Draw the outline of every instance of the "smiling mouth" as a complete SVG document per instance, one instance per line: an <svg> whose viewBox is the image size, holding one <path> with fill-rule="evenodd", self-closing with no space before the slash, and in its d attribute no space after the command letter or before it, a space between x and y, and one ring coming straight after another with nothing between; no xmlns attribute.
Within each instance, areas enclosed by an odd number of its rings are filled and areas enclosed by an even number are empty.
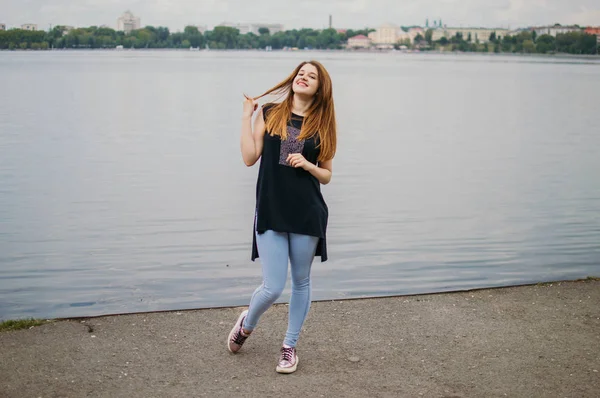
<svg viewBox="0 0 600 398"><path fill-rule="evenodd" d="M304 82L300 81L296 84L298 85L302 85L304 87L308 87L308 85Z"/></svg>

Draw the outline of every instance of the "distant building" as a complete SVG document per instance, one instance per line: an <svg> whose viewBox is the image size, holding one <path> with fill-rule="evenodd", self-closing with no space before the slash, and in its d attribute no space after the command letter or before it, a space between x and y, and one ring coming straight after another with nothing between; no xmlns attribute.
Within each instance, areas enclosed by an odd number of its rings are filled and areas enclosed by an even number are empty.
<svg viewBox="0 0 600 398"><path fill-rule="evenodd" d="M387 23L377 28L374 32L369 32L368 37L376 47L381 48L391 48L401 40L402 40L404 35L408 39L408 34L402 30L399 26L393 24Z"/></svg>
<svg viewBox="0 0 600 398"><path fill-rule="evenodd" d="M37 24L24 24L20 26L22 30L35 31L37 30Z"/></svg>
<svg viewBox="0 0 600 398"><path fill-rule="evenodd" d="M458 33L460 33L465 41L469 41L473 43L485 43L489 42L490 37L494 32L497 37L505 37L508 33L508 29L501 29L479 28L447 28L446 30L448 33L448 38L454 37Z"/></svg>
<svg viewBox="0 0 600 398"><path fill-rule="evenodd" d="M222 26L229 27L237 29L242 34L252 33L256 35L260 35L259 30L262 28L267 28L270 34L272 35L276 33L284 31L284 26L281 24L274 24L252 23L237 23L237 24L226 22L224 22L216 26Z"/></svg>
<svg viewBox="0 0 600 398"><path fill-rule="evenodd" d="M498 28L499 29L487 28L444 28L439 28L432 31L432 40L435 41L439 40L443 37L449 40L459 34L462 36L463 40L472 42L473 43L485 43L489 42L490 37L494 32L497 38L503 37L509 34L509 30Z"/></svg>
<svg viewBox="0 0 600 398"><path fill-rule="evenodd" d="M551 36L556 37L557 34L563 34L578 31L582 31L581 27L573 26L569 26L553 25L555 26L535 27L530 30L535 32L538 37L545 34Z"/></svg>
<svg viewBox="0 0 600 398"><path fill-rule="evenodd" d="M584 32L587 34L596 36L597 43L600 47L600 27L587 27Z"/></svg>
<svg viewBox="0 0 600 398"><path fill-rule="evenodd" d="M593 35L600 36L600 27L588 27L583 31L587 34Z"/></svg>
<svg viewBox="0 0 600 398"><path fill-rule="evenodd" d="M124 31L125 33L129 33L133 30L140 29L141 27L141 21L139 17L135 17L132 12L128 10L122 14L122 16L117 19L117 31Z"/></svg>
<svg viewBox="0 0 600 398"><path fill-rule="evenodd" d="M4 23L0 23L0 31L5 31L6 29L6 25Z"/></svg>
<svg viewBox="0 0 600 398"><path fill-rule="evenodd" d="M440 28L435 28L437 29L432 29L432 41L437 41L443 38L444 37L448 39L448 34L445 30Z"/></svg>
<svg viewBox="0 0 600 398"><path fill-rule="evenodd" d="M409 28L408 33L409 38L411 43L414 43L415 39L418 35L421 35L424 39L425 37L425 31L423 28L417 27L412 27L414 28Z"/></svg>
<svg viewBox="0 0 600 398"><path fill-rule="evenodd" d="M516 36L524 32L530 32L530 30L525 28L521 28L517 29L510 30L504 35L507 36Z"/></svg>
<svg viewBox="0 0 600 398"><path fill-rule="evenodd" d="M350 38L348 40L347 48L367 48L371 47L372 43L371 39L368 37L364 35L358 35Z"/></svg>

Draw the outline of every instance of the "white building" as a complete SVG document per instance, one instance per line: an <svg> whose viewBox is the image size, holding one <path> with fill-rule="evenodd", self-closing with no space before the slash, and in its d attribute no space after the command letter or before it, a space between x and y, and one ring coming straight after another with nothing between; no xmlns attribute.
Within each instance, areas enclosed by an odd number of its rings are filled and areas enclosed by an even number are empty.
<svg viewBox="0 0 600 398"><path fill-rule="evenodd" d="M408 43L412 43L413 38L411 38L411 35L403 30L399 26L392 24L388 23L380 26L373 32L369 33L368 37L376 47L381 48L391 48L395 45L401 43L407 44Z"/></svg>
<svg viewBox="0 0 600 398"><path fill-rule="evenodd" d="M376 46L381 47L393 47L394 44L397 44L400 39L400 32L403 32L399 26L392 24L387 23L380 26L375 31L368 34L368 38L371 39L372 43Z"/></svg>
<svg viewBox="0 0 600 398"><path fill-rule="evenodd" d="M364 35L359 35L348 38L347 48L367 48L371 47L372 43L371 39Z"/></svg>
<svg viewBox="0 0 600 398"><path fill-rule="evenodd" d="M20 26L22 30L35 31L37 30L37 24L24 24Z"/></svg>
<svg viewBox="0 0 600 398"><path fill-rule="evenodd" d="M490 37L494 32L497 38L505 36L510 32L506 29L472 28L439 28L432 31L432 40L435 41L439 40L443 37L449 40L454 37L459 33L462 35L463 40L468 41L475 43L485 43L489 42Z"/></svg>
<svg viewBox="0 0 600 398"><path fill-rule="evenodd" d="M469 41L473 43L485 43L489 42L490 37L495 31L496 37L503 37L507 35L508 31L507 29L500 29L478 28L447 28L446 30L448 33L448 38L454 37L457 33L461 33L462 37L465 41Z"/></svg>
<svg viewBox="0 0 600 398"><path fill-rule="evenodd" d="M276 33L284 31L284 26L281 24L274 24L252 23L237 23L237 24L226 22L224 22L216 26L222 26L234 28L239 30L240 34L252 33L256 35L260 35L259 30L262 28L267 28L270 34L272 35Z"/></svg>
<svg viewBox="0 0 600 398"><path fill-rule="evenodd" d="M141 27L141 21L139 17L135 17L132 12L128 10L119 17L117 21L117 31L124 31L125 33L129 33L133 30L140 29Z"/></svg>
<svg viewBox="0 0 600 398"><path fill-rule="evenodd" d="M5 31L6 29L6 25L4 23L0 23L0 31Z"/></svg>
<svg viewBox="0 0 600 398"><path fill-rule="evenodd" d="M561 26L558 25L554 26L549 26L532 28L532 31L535 31L538 37L545 34L555 37L558 34L563 34L578 31L582 31L582 29L578 27L572 26Z"/></svg>

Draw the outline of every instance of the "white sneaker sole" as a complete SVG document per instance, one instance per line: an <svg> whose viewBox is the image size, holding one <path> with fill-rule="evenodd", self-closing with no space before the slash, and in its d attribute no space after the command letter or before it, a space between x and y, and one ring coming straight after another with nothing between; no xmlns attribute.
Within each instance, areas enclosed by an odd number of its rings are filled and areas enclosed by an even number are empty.
<svg viewBox="0 0 600 398"><path fill-rule="evenodd" d="M293 367L285 368L283 368L278 365L276 368L276 372L285 374L289 374L295 372L297 368L298 362L299 364L299 358L297 354L296 356L296 361Z"/></svg>
<svg viewBox="0 0 600 398"><path fill-rule="evenodd" d="M232 351L230 346L230 342L234 333L237 331L240 325L242 318L247 315L248 311L249 310L244 310L239 316L229 334L227 340L227 347L229 351L233 353L237 353L237 351Z"/></svg>

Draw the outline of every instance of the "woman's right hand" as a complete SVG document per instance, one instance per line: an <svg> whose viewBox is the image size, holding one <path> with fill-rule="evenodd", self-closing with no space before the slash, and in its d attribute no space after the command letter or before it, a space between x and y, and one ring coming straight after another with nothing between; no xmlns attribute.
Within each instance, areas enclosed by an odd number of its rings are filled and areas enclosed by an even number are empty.
<svg viewBox="0 0 600 398"><path fill-rule="evenodd" d="M243 117L246 117L251 118L254 112L258 108L258 104L250 97L249 97L245 94L244 93L245 100L243 104Z"/></svg>

